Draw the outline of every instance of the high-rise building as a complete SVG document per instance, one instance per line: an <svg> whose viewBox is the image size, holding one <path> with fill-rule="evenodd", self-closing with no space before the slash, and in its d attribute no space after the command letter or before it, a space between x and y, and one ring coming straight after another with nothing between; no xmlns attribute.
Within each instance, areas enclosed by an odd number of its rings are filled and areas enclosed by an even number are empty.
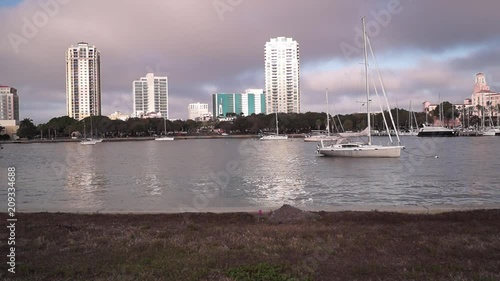
<svg viewBox="0 0 500 281"><path fill-rule="evenodd" d="M160 117L167 118L168 120L168 78L165 76L162 77L154 76L154 73L147 73L145 77L141 77L140 79L133 82L133 98L134 102L133 107L133 116L137 117L141 117L153 114Z"/></svg>
<svg viewBox="0 0 500 281"><path fill-rule="evenodd" d="M0 120L9 120L14 121L11 123L18 124L19 122L19 100L16 89L12 87L0 85Z"/></svg>
<svg viewBox="0 0 500 281"><path fill-rule="evenodd" d="M67 115L78 120L84 119L89 116L101 115L101 93L100 70L100 53L95 46L91 46L84 42L80 42L75 46L71 46L66 53L66 99Z"/></svg>
<svg viewBox="0 0 500 281"><path fill-rule="evenodd" d="M206 103L202 103L198 102L196 103L190 103L188 106L188 119L195 120L204 120L209 114L208 108L208 104Z"/></svg>
<svg viewBox="0 0 500 281"><path fill-rule="evenodd" d="M228 115L240 115L247 116L253 114L258 114L266 112L266 99L262 89L249 89L242 93L234 93L230 94L222 93L212 94L213 115L214 119L217 118L223 118Z"/></svg>
<svg viewBox="0 0 500 281"><path fill-rule="evenodd" d="M276 112L289 113L300 113L300 75L299 68L300 64L299 55L299 44L291 38L279 37L270 39L265 46L265 89L267 114Z"/></svg>

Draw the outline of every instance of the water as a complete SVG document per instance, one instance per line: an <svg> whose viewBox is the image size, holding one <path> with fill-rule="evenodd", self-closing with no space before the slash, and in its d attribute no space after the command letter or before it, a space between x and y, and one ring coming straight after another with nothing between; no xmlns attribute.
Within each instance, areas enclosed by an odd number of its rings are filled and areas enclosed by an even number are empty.
<svg viewBox="0 0 500 281"><path fill-rule="evenodd" d="M94 146L83 146L77 143L27 144L8 144L0 151L1 181L6 182L7 167L14 166L17 172L17 211L108 211L112 212L205 211L221 208L276 207L286 203L303 207L326 208L333 206L352 206L469 205L498 204L500 200L500 177L498 168L500 164L500 137L456 138L427 138L403 137L406 148L400 159L357 159L320 157L315 152L316 144L294 139L287 141L263 142L247 139L180 140L171 142L159 142L153 141L98 143ZM6 189L1 189L0 194L1 202L6 202ZM374 143L386 143L388 138L374 138Z"/></svg>

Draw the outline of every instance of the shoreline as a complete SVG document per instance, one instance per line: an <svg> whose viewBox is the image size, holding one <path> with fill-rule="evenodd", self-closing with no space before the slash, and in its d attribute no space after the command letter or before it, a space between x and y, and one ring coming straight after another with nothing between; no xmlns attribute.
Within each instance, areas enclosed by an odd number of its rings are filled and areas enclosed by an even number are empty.
<svg viewBox="0 0 500 281"><path fill-rule="evenodd" d="M306 207L302 206L294 206L304 211L319 213L324 212L329 213L352 212L366 213L367 212L392 213L407 214L437 214L459 212L477 211L500 210L500 203L498 204L466 205L436 205L432 206L422 205L403 205L399 206L395 205L391 206L377 205L351 206ZM34 209L27 211L17 211L21 213L29 214L44 213L87 214L119 214L142 215L146 214L151 215L160 215L164 214L168 215L185 214L185 213L194 214L256 214L260 211L263 213L268 213L278 209L282 206L262 206L260 207L219 207L196 209L179 212L179 208L168 208L161 210L136 210L90 209L82 209L70 211L65 209ZM0 212L1 215L5 212Z"/></svg>
<svg viewBox="0 0 500 281"><path fill-rule="evenodd" d="M177 140L207 139L251 139L253 138L256 139L260 137L257 135L230 135L226 136L216 135L202 135L198 136L194 135L188 135L186 136L172 136ZM0 141L0 144L19 144L42 143L58 143L62 142L69 143L77 143L81 141L81 139L74 139L63 138L59 139L43 140L38 139L30 140L20 140ZM157 137L128 137L126 138L103 138L103 142L114 142L137 141L152 141ZM305 136L302 134L290 134L289 137L295 139L303 138Z"/></svg>

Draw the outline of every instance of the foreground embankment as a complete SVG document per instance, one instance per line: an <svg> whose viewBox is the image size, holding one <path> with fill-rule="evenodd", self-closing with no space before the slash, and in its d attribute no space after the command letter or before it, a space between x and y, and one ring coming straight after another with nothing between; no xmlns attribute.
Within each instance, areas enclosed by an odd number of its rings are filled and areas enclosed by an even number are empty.
<svg viewBox="0 0 500 281"><path fill-rule="evenodd" d="M0 276L2 280L265 280L500 280L500 209L426 214L411 214L387 212L305 212L286 205L271 213L240 213L128 214L16 213L15 248L16 273L9 273L6 255L11 251L6 243L2 243L1 250L3 259ZM7 242L10 234L3 230L0 240ZM7 218L5 213L1 215L5 223Z"/></svg>

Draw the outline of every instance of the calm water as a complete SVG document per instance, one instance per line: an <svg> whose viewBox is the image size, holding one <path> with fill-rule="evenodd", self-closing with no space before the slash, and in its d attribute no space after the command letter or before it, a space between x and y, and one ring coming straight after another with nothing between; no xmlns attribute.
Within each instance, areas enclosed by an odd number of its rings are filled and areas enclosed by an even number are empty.
<svg viewBox="0 0 500 281"><path fill-rule="evenodd" d="M307 207L319 208L331 206L402 205L475 205L500 203L500 137L425 139L413 137L402 137L407 148L400 159L350 159L319 157L315 152L316 144L295 140L272 142L263 142L252 140L221 139L213 140L182 140L171 142L159 142L155 141L100 143L94 146L83 146L77 143L29 144L8 144L0 151L1 181L6 182L7 166L14 166L17 170L17 206L20 211L207 211L216 208L276 207L285 203ZM1 189L0 194L2 202L6 202L6 189ZM375 138L374 143L386 143L388 138Z"/></svg>

